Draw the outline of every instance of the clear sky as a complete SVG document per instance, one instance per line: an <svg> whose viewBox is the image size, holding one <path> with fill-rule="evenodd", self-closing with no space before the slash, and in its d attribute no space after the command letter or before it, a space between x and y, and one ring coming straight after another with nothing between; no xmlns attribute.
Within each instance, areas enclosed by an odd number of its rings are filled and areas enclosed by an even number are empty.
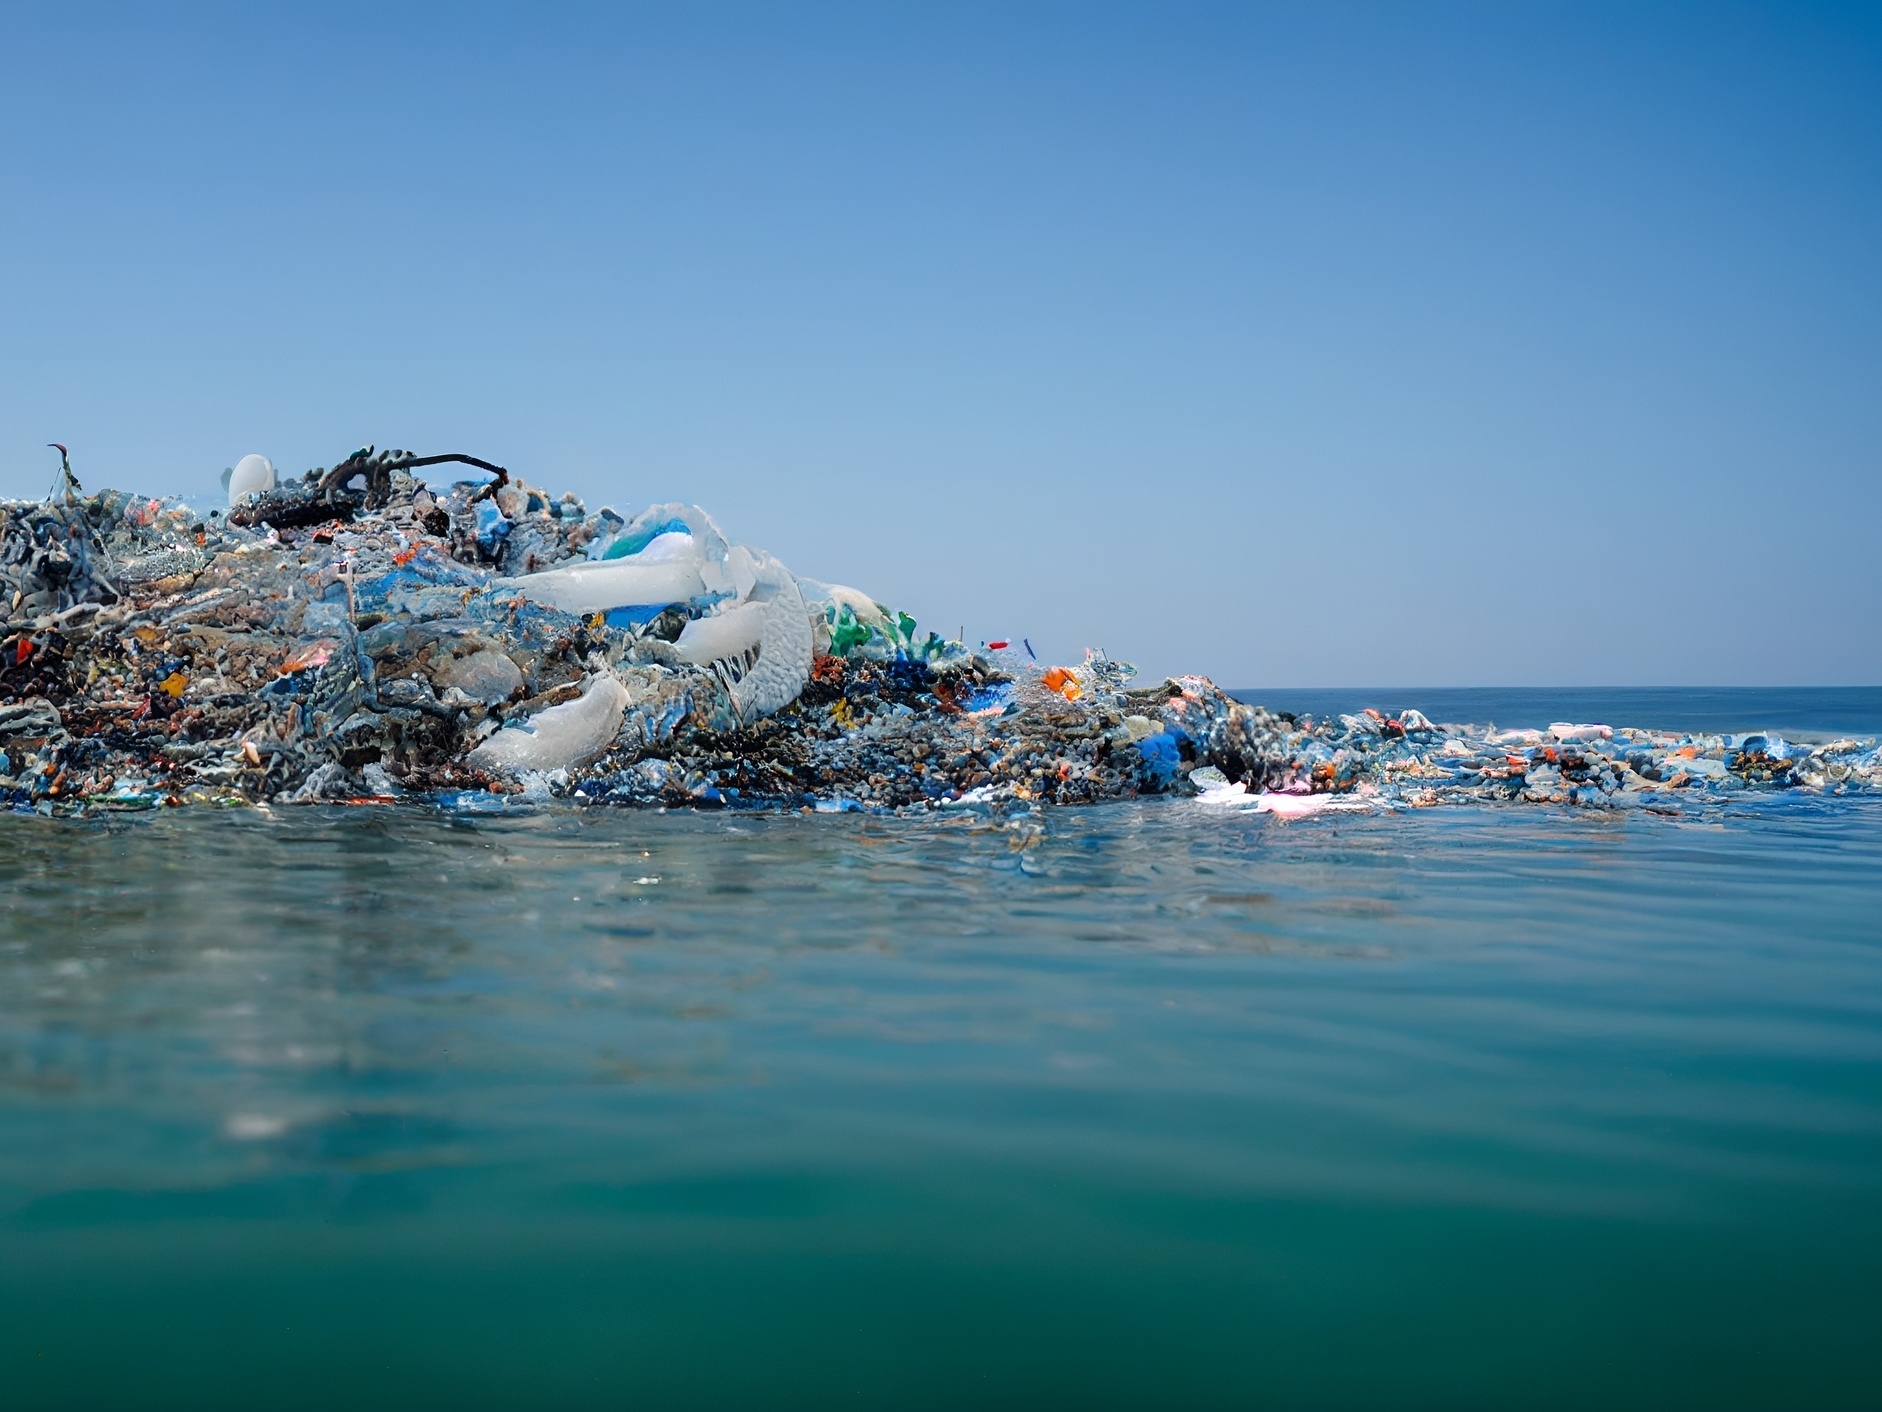
<svg viewBox="0 0 1882 1412"><path fill-rule="evenodd" d="M204 493L248 450L297 472L368 443L478 454L597 504L691 499L804 574L853 583L950 634L1022 636L1059 659L1099 645L1156 673L1200 669L1236 686L1335 684L1878 683L1882 667L1882 7L1577 5L1081 5L194 7L48 5L0 9L0 494L41 494L63 440L87 485Z"/></svg>

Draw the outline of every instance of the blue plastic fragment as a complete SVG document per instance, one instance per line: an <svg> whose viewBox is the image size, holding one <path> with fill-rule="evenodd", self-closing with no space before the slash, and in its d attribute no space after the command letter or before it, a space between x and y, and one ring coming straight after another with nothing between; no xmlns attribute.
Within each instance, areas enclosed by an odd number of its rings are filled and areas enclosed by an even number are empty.
<svg viewBox="0 0 1882 1412"><path fill-rule="evenodd" d="M480 549L487 555L494 557L498 548L510 533L511 525L492 500L485 500L477 503L475 510L477 526L476 536Z"/></svg>
<svg viewBox="0 0 1882 1412"><path fill-rule="evenodd" d="M651 621L672 604L657 604L621 606L607 610L604 620L608 626L619 628L637 628Z"/></svg>
<svg viewBox="0 0 1882 1412"><path fill-rule="evenodd" d="M1008 682L999 682L974 690L961 703L962 709L969 713L975 713L1003 708L1012 700L1012 684Z"/></svg>
<svg viewBox="0 0 1882 1412"><path fill-rule="evenodd" d="M605 560L617 559L638 554L659 535L671 532L690 532L690 527L684 520L672 519L654 525L644 527L630 534L625 534L613 540L601 556Z"/></svg>
<svg viewBox="0 0 1882 1412"><path fill-rule="evenodd" d="M1167 787L1174 777L1181 762L1180 742L1177 735L1166 728L1136 743L1142 762L1141 775L1145 782L1157 789Z"/></svg>

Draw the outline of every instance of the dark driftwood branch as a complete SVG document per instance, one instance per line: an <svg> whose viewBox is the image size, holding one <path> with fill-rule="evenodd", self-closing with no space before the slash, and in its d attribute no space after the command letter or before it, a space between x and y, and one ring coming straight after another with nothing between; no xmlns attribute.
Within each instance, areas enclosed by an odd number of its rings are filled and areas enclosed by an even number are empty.
<svg viewBox="0 0 1882 1412"><path fill-rule="evenodd" d="M471 496L472 504L487 498L509 483L509 472L504 468L480 459L459 453L448 453L434 456L410 459L399 464L401 469L445 463L461 463L492 473L496 478L481 488Z"/></svg>
<svg viewBox="0 0 1882 1412"><path fill-rule="evenodd" d="M318 486L323 491L343 491L356 476L364 475L366 482L366 504L369 509L383 506L390 497L392 471L446 463L462 463L491 473L497 478L479 489L471 498L473 503L489 497L509 482L509 473L504 467L461 453L448 453L424 457L415 457L403 452L380 452L374 455L369 449L343 460L322 476Z"/></svg>
<svg viewBox="0 0 1882 1412"><path fill-rule="evenodd" d="M312 489L286 486L264 493L231 512L231 523L247 526L269 523L279 528L320 523L333 519L348 520L359 510L382 508L391 497L391 475L395 471L448 463L464 464L490 473L495 478L470 495L471 504L487 499L511 481L507 468L460 452L418 457L402 451L375 451L366 447L322 473ZM366 479L364 492L351 488L351 482L362 476Z"/></svg>
<svg viewBox="0 0 1882 1412"><path fill-rule="evenodd" d="M506 469L478 458L459 453L447 453L433 456L411 458L393 463L400 468L417 467L445 463L463 463L493 473L498 477L497 485L507 484L509 474Z"/></svg>

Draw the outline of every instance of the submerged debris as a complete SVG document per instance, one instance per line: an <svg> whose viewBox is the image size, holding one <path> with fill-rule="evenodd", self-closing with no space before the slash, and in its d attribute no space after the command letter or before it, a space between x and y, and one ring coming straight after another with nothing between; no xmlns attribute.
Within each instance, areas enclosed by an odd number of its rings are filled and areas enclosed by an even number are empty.
<svg viewBox="0 0 1882 1412"><path fill-rule="evenodd" d="M856 590L796 577L769 553L731 543L696 506L656 505L630 518L536 489L489 461L366 449L287 484L257 455L231 472L229 512L108 491L86 496L61 449L61 478L45 502L0 504L0 801L43 812L218 804L431 800L471 809L554 796L593 804L889 810L1072 804L1168 791L1289 816L1339 809L1499 800L1676 810L1681 800L1755 789L1849 790L1882 787L1882 758L1871 740L1800 746L1766 735L1692 737L1562 723L1542 732L1433 724L1413 710L1313 720L1242 704L1199 676L1131 690L1132 667L1094 652L1079 666L1043 665L1005 642L976 648L929 633ZM433 488L413 472L455 462L494 477Z"/></svg>

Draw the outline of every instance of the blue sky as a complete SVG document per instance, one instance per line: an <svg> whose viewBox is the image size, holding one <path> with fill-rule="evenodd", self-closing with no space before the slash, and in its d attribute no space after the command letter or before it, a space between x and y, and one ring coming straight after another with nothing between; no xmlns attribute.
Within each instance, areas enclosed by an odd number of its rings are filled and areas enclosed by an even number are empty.
<svg viewBox="0 0 1882 1412"><path fill-rule="evenodd" d="M62 440L87 483L204 493L248 450L298 472L367 443L476 453L597 504L691 499L804 574L854 583L951 634L1022 636L1059 659L1099 645L1156 673L1199 669L1233 685L1882 682L1882 9L1789 6L1080 6L271 7L0 8L0 494L41 493Z"/></svg>

